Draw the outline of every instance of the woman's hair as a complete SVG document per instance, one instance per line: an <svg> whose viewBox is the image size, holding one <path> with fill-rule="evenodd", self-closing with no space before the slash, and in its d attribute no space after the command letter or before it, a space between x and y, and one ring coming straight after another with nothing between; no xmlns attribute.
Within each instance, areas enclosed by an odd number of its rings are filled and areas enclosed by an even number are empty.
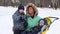
<svg viewBox="0 0 60 34"><path fill-rule="evenodd" d="M34 11L34 8L32 6L28 6L27 9L29 9L29 7L32 7Z"/></svg>

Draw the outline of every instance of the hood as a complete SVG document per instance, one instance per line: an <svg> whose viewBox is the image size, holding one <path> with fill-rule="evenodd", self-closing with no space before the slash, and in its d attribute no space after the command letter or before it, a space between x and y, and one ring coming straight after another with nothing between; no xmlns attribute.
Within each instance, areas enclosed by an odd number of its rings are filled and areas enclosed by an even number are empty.
<svg viewBox="0 0 60 34"><path fill-rule="evenodd" d="M38 11L36 6L34 4L30 3L28 5L27 3L26 10L26 15L29 16L30 16L28 12L28 7L31 6L34 8L35 14L33 15L37 16L38 15Z"/></svg>

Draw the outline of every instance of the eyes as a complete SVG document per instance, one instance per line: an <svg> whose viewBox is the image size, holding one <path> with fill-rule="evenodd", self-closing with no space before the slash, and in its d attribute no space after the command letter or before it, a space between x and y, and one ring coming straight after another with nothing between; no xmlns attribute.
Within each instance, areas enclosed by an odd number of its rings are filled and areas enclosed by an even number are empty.
<svg viewBox="0 0 60 34"><path fill-rule="evenodd" d="M30 9L28 10L33 11L33 8L31 7L28 8Z"/></svg>

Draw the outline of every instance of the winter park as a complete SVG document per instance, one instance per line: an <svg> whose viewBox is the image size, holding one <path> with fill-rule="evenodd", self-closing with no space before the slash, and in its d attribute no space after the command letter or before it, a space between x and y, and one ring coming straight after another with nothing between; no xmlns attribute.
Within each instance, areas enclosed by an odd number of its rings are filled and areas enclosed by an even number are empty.
<svg viewBox="0 0 60 34"><path fill-rule="evenodd" d="M24 10L24 12L26 14L26 8L28 8L26 6L29 2L34 4L35 3L36 6L39 6L35 8L38 10L38 15L37 16L41 17L41 18L49 17L49 18L52 18L50 19L51 20L51 23L50 26L49 25L47 27L49 26L48 31L43 34L60 34L60 6L58 2L58 7L56 8L57 5L55 7L54 2L57 3L57 2L60 1L60 0L57 1L57 0L54 1L54 0L52 0L53 1L52 4L53 4L52 9L51 6L49 5L51 3L49 2L50 0L49 1L47 0L47 1L40 0L40 2L38 3L39 0L37 1L35 0L36 1L28 0L28 1L21 0L21 1L11 0L11 1L8 1L6 0L6 2L4 0L0 0L0 34L14 34L13 27L14 26L14 23L13 23L13 18L12 18L13 15L18 9L23 9ZM21 7L19 6L20 3L21 2L23 5L26 5L24 6L24 9L23 8L21 8L22 6ZM49 3L44 5L44 3L49 2ZM40 19L36 17L36 21L37 21L37 19ZM14 4L13 3L15 3L15 1L16 1L16 5ZM10 3L12 1L13 3ZM37 34L40 34L40 33L37 33ZM4 2L6 3L4 4ZM18 5L17 3L19 3ZM33 24L32 22L31 24ZM41 31L44 32L44 31ZM11 6L11 5L13 5ZM30 7L31 8L31 6ZM32 20L34 20L32 19ZM56 20L54 21L54 20ZM36 24L34 23L34 24ZM34 26L32 25L32 26ZM9 2L9 3L8 2ZM3 4L2 4L3 3ZM37 4L38 3L38 4ZM41 4L40 4L41 3ZM43 5L43 6L42 6ZM20 7L20 8L19 8ZM33 17L32 17L33 18ZM55 19L56 18L56 19ZM17 20L17 19L16 19ZM29 24L30 24L30 23ZM17 24L16 24L17 25ZM44 29L44 28L43 28ZM46 28L47 29L47 28ZM42 33L41 34L42 34Z"/></svg>

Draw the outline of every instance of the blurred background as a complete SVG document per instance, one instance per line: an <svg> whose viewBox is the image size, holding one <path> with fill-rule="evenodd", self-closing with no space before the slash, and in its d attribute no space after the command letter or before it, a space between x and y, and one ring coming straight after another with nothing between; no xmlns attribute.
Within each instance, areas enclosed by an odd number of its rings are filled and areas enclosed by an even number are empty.
<svg viewBox="0 0 60 34"><path fill-rule="evenodd" d="M30 0L0 0L0 6L17 6L21 3L26 6L27 3L34 3L36 6L41 7L48 7L55 8L53 7L57 8L60 8L60 0L32 0L34 1Z"/></svg>

